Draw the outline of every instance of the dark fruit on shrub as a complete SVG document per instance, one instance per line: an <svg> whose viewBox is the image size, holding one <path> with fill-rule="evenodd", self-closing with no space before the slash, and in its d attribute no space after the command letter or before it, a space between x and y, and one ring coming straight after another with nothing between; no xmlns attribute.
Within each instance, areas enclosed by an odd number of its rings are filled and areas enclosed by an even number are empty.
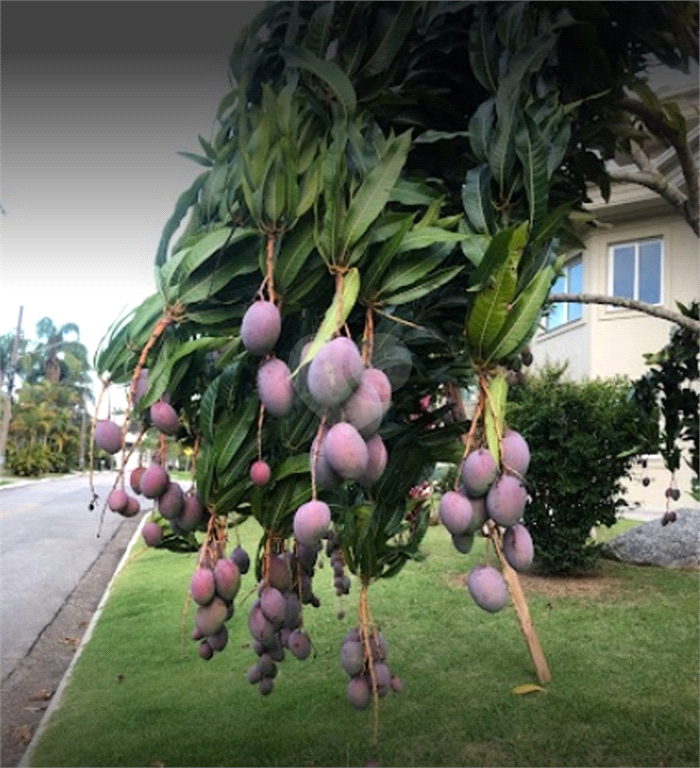
<svg viewBox="0 0 700 768"><path fill-rule="evenodd" d="M455 548L461 553L466 554L470 552L473 546L474 540L474 533L465 532L460 534L452 534L452 541Z"/></svg>
<svg viewBox="0 0 700 768"><path fill-rule="evenodd" d="M347 697L352 706L361 710L367 708L371 699L371 686L364 675L358 675L350 679L347 688Z"/></svg>
<svg viewBox="0 0 700 768"><path fill-rule="evenodd" d="M469 498L472 511L472 518L466 533L475 533L481 530L487 519L486 502L485 497Z"/></svg>
<svg viewBox="0 0 700 768"><path fill-rule="evenodd" d="M230 601L234 599L238 592L240 587L240 573L236 564L230 560L225 558L220 558L216 563L214 570L215 589L217 594L225 600Z"/></svg>
<svg viewBox="0 0 700 768"><path fill-rule="evenodd" d="M138 467L131 471L130 478L130 485L132 489L135 493L139 494L141 493L140 486L140 480L142 476L147 469L143 467Z"/></svg>
<svg viewBox="0 0 700 768"><path fill-rule="evenodd" d="M471 496L478 497L485 495L496 477L498 469L491 452L484 448L480 448L470 453L463 462L461 468L461 476L468 494Z"/></svg>
<svg viewBox="0 0 700 768"><path fill-rule="evenodd" d="M129 498L125 491L121 489L116 489L111 491L108 497L108 505L110 509L115 512L123 512L127 507Z"/></svg>
<svg viewBox="0 0 700 768"><path fill-rule="evenodd" d="M286 611L286 600L282 593L277 589L270 586L264 588L260 597L260 607L266 619L278 629L283 625Z"/></svg>
<svg viewBox="0 0 700 768"><path fill-rule="evenodd" d="M645 476L642 480L642 483L644 487L648 487L650 484L650 478Z"/></svg>
<svg viewBox="0 0 700 768"><path fill-rule="evenodd" d="M207 640L203 640L198 647L198 655L203 659L208 661L213 657L214 651L213 647L211 645Z"/></svg>
<svg viewBox="0 0 700 768"><path fill-rule="evenodd" d="M500 572L491 566L479 565L472 569L467 578L467 587L470 594L477 605L488 612L494 613L499 611L508 603L508 591L507 586Z"/></svg>
<svg viewBox="0 0 700 768"><path fill-rule="evenodd" d="M274 687L274 679L270 677L266 677L261 679L258 685L260 694L264 696L269 695L272 691Z"/></svg>
<svg viewBox="0 0 700 768"><path fill-rule="evenodd" d="M230 555L230 558L238 567L240 574L244 574L247 573L250 567L250 559L248 554L243 547L239 546L233 549Z"/></svg>
<svg viewBox="0 0 700 768"><path fill-rule="evenodd" d="M530 452L527 443L520 433L513 430L506 430L502 440L501 449L501 460L504 467L507 472L513 472L521 476L525 475L529 466L530 458Z"/></svg>
<svg viewBox="0 0 700 768"><path fill-rule="evenodd" d="M158 510L163 517L170 520L177 516L182 510L184 506L184 494L179 483L171 481L163 494L158 499Z"/></svg>
<svg viewBox="0 0 700 768"><path fill-rule="evenodd" d="M520 572L527 571L531 567L534 555L534 548L532 539L526 527L521 524L516 524L506 530L503 536L503 554L511 567Z"/></svg>
<svg viewBox="0 0 700 768"><path fill-rule="evenodd" d="M134 391L133 402L134 406L137 406L142 397L145 395L148 389L148 368L142 368L139 372L136 382Z"/></svg>
<svg viewBox="0 0 700 768"><path fill-rule="evenodd" d="M261 460L257 460L251 465L250 474L251 481L257 486L261 487L267 484L271 477L271 469L267 462Z"/></svg>
<svg viewBox="0 0 700 768"><path fill-rule="evenodd" d="M146 545L150 547L156 547L162 539L162 529L156 522L150 521L145 523L142 529L142 536Z"/></svg>
<svg viewBox="0 0 700 768"><path fill-rule="evenodd" d="M153 464L144 472L140 480L140 485L141 493L148 498L153 499L157 498L164 494L170 482L169 476L166 470L161 466L157 464Z"/></svg>
<svg viewBox="0 0 700 768"><path fill-rule="evenodd" d="M378 431L384 413L379 395L376 389L366 378L367 371L364 371L359 385L342 405L342 413L344 420L356 428L363 438L368 439Z"/></svg>
<svg viewBox="0 0 700 768"><path fill-rule="evenodd" d="M314 478L318 488L333 488L342 485L343 479L331 466L328 460L325 450L325 437L328 431L327 426L315 437L310 450L310 469L313 463ZM318 449L316 447L320 441Z"/></svg>
<svg viewBox="0 0 700 768"><path fill-rule="evenodd" d="M283 593L287 592L292 589L293 578L289 560L283 555L274 555L268 560L267 582L269 586L273 587Z"/></svg>
<svg viewBox="0 0 700 768"><path fill-rule="evenodd" d="M215 595L215 584L214 573L211 569L204 567L198 567L194 572L191 578L190 585L190 594L195 602L199 605L206 605L210 603Z"/></svg>
<svg viewBox="0 0 700 768"><path fill-rule="evenodd" d="M339 336L325 344L314 357L309 367L307 380L310 393L316 403L324 407L334 407L343 403L358 386L364 369L361 356L357 347L351 339L343 336Z"/></svg>
<svg viewBox="0 0 700 768"><path fill-rule="evenodd" d="M213 650L219 652L223 650L226 646L228 641L228 628L224 625L218 632L208 638L208 641Z"/></svg>
<svg viewBox="0 0 700 768"><path fill-rule="evenodd" d="M515 525L521 518L527 502L527 492L524 486L516 476L504 474L490 488L486 497L486 508L490 518L500 525L507 527Z"/></svg>
<svg viewBox="0 0 700 768"><path fill-rule="evenodd" d="M122 515L126 517L132 517L136 515L140 512L140 504L138 500L134 497L129 496L128 503L126 509L122 511Z"/></svg>
<svg viewBox="0 0 700 768"><path fill-rule="evenodd" d="M383 371L375 368L368 368L363 372L361 382L365 381L374 387L378 395L382 406L382 410L385 415L391 405L392 389L389 379Z"/></svg>
<svg viewBox="0 0 700 768"><path fill-rule="evenodd" d="M256 301L246 311L241 322L241 339L246 349L254 355L262 356L267 354L273 350L279 338L281 330L281 317L278 309L273 302L265 301Z"/></svg>
<svg viewBox="0 0 700 768"><path fill-rule="evenodd" d="M362 477L367 467L368 459L368 453L367 444L355 427L346 422L338 422L331 427L324 442L325 452L330 465L343 479L357 479Z"/></svg>
<svg viewBox="0 0 700 768"><path fill-rule="evenodd" d="M530 346L525 346L521 351L520 355L523 365L529 367L533 362L534 358Z"/></svg>
<svg viewBox="0 0 700 768"><path fill-rule="evenodd" d="M298 541L308 546L315 546L329 529L331 518L330 508L324 501L312 500L298 507L295 513L293 522L294 534Z"/></svg>
<svg viewBox="0 0 700 768"><path fill-rule="evenodd" d="M101 420L96 423L94 435L95 444L100 449L109 454L115 454L121 449L122 441L122 431L120 426L111 420Z"/></svg>
<svg viewBox="0 0 700 768"><path fill-rule="evenodd" d="M454 491L447 491L441 498L438 509L440 518L443 524L451 534L458 535L466 532L470 524L472 515L471 506L469 500L461 494Z"/></svg>
<svg viewBox="0 0 700 768"><path fill-rule="evenodd" d="M672 500L677 501L679 500L681 496L681 491L677 488L673 488L672 491L671 496Z"/></svg>
<svg viewBox="0 0 700 768"><path fill-rule="evenodd" d="M292 654L299 660L304 660L310 655L311 649L311 642L309 636L302 630L298 629L291 632L287 641L287 646Z"/></svg>
<svg viewBox="0 0 700 768"><path fill-rule="evenodd" d="M153 404L150 409L150 417L153 424L161 433L169 436L173 436L177 434L180 428L180 422L176 411L170 404L161 400Z"/></svg>
<svg viewBox="0 0 700 768"><path fill-rule="evenodd" d="M291 411L293 404L294 390L291 378L291 373L286 363L280 359L274 358L263 363L258 370L257 377L257 385L259 397L267 412L278 418L283 418Z"/></svg>

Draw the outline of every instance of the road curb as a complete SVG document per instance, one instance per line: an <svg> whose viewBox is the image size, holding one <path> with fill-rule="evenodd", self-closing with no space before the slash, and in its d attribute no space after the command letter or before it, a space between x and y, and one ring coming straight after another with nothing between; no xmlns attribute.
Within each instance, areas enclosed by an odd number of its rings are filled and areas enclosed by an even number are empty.
<svg viewBox="0 0 700 768"><path fill-rule="evenodd" d="M32 755L52 715L60 705L64 691L72 675L75 666L85 646L89 641L110 595L114 582L128 560L146 521L150 518L150 514L145 514L133 534L113 574L110 579L83 635L81 641L66 670L21 759L18 764L18 768L29 766Z"/></svg>

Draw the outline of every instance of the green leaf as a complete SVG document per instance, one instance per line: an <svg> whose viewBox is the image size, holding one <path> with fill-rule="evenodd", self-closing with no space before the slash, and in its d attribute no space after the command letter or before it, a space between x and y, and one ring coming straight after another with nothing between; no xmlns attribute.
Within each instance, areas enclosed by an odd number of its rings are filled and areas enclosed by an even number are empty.
<svg viewBox="0 0 700 768"><path fill-rule="evenodd" d="M536 231L545 215L548 207L549 189L547 166L547 154L544 142L538 127L526 112L520 127L516 135L516 152L522 165L525 183L525 190L529 205L529 217L531 228Z"/></svg>
<svg viewBox="0 0 700 768"><path fill-rule="evenodd" d="M221 474L225 471L244 442L251 427L255 422L259 407L259 401L257 397L250 397L244 408L229 416L229 420L217 426L216 437L214 447L214 452L217 457L216 464L217 473Z"/></svg>
<svg viewBox="0 0 700 768"><path fill-rule="evenodd" d="M221 227L205 234L193 244L185 258L183 259L179 276L180 280L184 280L188 277L211 256L221 249L229 240L232 236L233 230L229 227ZM257 230L248 230L249 233L253 233Z"/></svg>
<svg viewBox="0 0 700 768"><path fill-rule="evenodd" d="M207 388L202 396L200 404L199 423L200 429L205 439L211 443L214 443L214 433L216 406L218 392L221 381L221 376L217 376Z"/></svg>
<svg viewBox="0 0 700 768"><path fill-rule="evenodd" d="M402 259L386 276L377 294L377 298L395 293L400 289L418 282L431 272L450 254L443 250L427 254L419 254L410 260Z"/></svg>
<svg viewBox="0 0 700 768"><path fill-rule="evenodd" d="M498 260L504 259L501 252L505 246L506 252L505 258L477 295L467 321L467 338L474 357L479 360L487 359L494 343L500 333L508 313L508 306L514 300L517 283L517 269L526 237L526 226L521 226L514 230L509 230L510 236L505 240L494 238L488 251L498 248Z"/></svg>
<svg viewBox="0 0 700 768"><path fill-rule="evenodd" d="M405 216L401 222L398 230L391 235L383 242L381 247L377 253L372 258L366 271L363 286L363 296L371 296L378 282L382 275L389 266L397 253L403 240L413 223L413 214Z"/></svg>
<svg viewBox="0 0 700 768"><path fill-rule="evenodd" d="M494 360L504 359L520 348L528 338L550 290L554 273L553 268L548 267L538 272L525 289L520 293L509 312L500 334L489 357Z"/></svg>
<svg viewBox="0 0 700 768"><path fill-rule="evenodd" d="M176 203L175 209L172 215L165 224L157 250L155 260L156 267L161 266L165 263L167 256L167 249L169 241L178 228L187 211L197 200L199 193L209 175L208 171L199 175L188 189L180 195Z"/></svg>
<svg viewBox="0 0 700 768"><path fill-rule="evenodd" d="M280 48L280 54L286 61L289 66L297 67L308 71L320 78L335 94L345 111L347 117L352 115L355 111L357 103L356 95L351 82L347 76L339 66L333 62L323 60L308 50L298 45L285 45Z"/></svg>
<svg viewBox="0 0 700 768"><path fill-rule="evenodd" d="M523 695L538 692L546 692L546 689L538 685L530 683L526 683L514 687L511 692L516 695Z"/></svg>
<svg viewBox="0 0 700 768"><path fill-rule="evenodd" d="M313 225L308 221L296 227L283 241L281 249L275 264L275 284L279 286L282 291L294 281L314 248Z"/></svg>
<svg viewBox="0 0 700 768"><path fill-rule="evenodd" d="M470 131L455 131L451 132L429 129L415 137L413 141L414 144L429 144L439 142L437 141L451 140L455 138L470 138Z"/></svg>
<svg viewBox="0 0 700 768"><path fill-rule="evenodd" d="M494 218L490 187L491 175L488 165L482 165L468 170L465 182L462 188L462 201L466 215L471 226L479 234L492 232L494 227Z"/></svg>
<svg viewBox="0 0 700 768"><path fill-rule="evenodd" d="M294 474L309 474L310 470L309 455L308 451L303 453L288 457L279 465L273 470L271 481L275 482Z"/></svg>
<svg viewBox="0 0 700 768"><path fill-rule="evenodd" d="M469 60L473 74L485 89L495 93L497 89L498 77L498 51L496 31L488 15L487 8L483 4L478 7L477 17L470 27L468 43Z"/></svg>
<svg viewBox="0 0 700 768"><path fill-rule="evenodd" d="M427 280L413 287L401 292L390 295L384 298L383 304L388 305L396 306L418 300L422 298L443 285L449 282L465 268L462 266L444 268L436 272Z"/></svg>
<svg viewBox="0 0 700 768"><path fill-rule="evenodd" d="M397 3L390 7L392 11L387 10L391 15L388 25L382 32L382 38L377 46L360 71L360 76L372 77L387 71L405 42L413 21L415 10L413 3Z"/></svg>
<svg viewBox="0 0 700 768"><path fill-rule="evenodd" d="M488 162L491 140L493 133L493 125L495 105L495 100L493 97L479 105L469 121L469 134L472 151L479 162L484 164Z"/></svg>
<svg viewBox="0 0 700 768"><path fill-rule="evenodd" d="M320 4L315 10L309 20L303 43L304 48L321 58L325 58L326 51L330 40L334 8L334 4L331 2Z"/></svg>
<svg viewBox="0 0 700 768"><path fill-rule="evenodd" d="M367 230L373 221L377 218L388 201L393 187L405 163L410 145L410 130L389 142L385 152L379 162L366 177L350 203L341 233L341 253L346 253L349 249Z"/></svg>
<svg viewBox="0 0 700 768"><path fill-rule="evenodd" d="M403 178L399 178L394 185L389 196L388 202L398 202L407 206L429 206L441 200L443 196L436 190L424 183L413 181Z"/></svg>
<svg viewBox="0 0 700 768"><path fill-rule="evenodd" d="M194 153L183 151L177 152L177 154L193 161L205 167L211 167L215 164L210 158L198 155Z"/></svg>
<svg viewBox="0 0 700 768"><path fill-rule="evenodd" d="M307 352L292 375L294 376L306 363L310 362L325 343L330 340L340 327L345 323L359 296L360 284L360 276L357 268L352 268L345 274L341 293L336 292L312 343L311 343Z"/></svg>
<svg viewBox="0 0 700 768"><path fill-rule="evenodd" d="M484 424L487 446L498 466L500 463L500 441L499 436L503 435L505 419L508 385L504 374L499 374L492 379L488 388L488 395L485 409Z"/></svg>

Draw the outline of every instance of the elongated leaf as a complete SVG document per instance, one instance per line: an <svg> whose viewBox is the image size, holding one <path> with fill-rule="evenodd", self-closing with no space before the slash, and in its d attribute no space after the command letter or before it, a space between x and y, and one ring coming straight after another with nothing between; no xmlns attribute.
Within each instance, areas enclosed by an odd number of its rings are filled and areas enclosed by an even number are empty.
<svg viewBox="0 0 700 768"><path fill-rule="evenodd" d="M325 58L326 50L330 40L331 28L333 18L334 4L330 2L321 5L315 9L309 20L304 41L304 48L321 58ZM291 43L292 39L285 42Z"/></svg>
<svg viewBox="0 0 700 768"><path fill-rule="evenodd" d="M309 452L304 452L303 454L299 454L287 457L283 462L274 469L272 476L272 482L276 482L284 478L294 474L307 474L310 472L309 459Z"/></svg>
<svg viewBox="0 0 700 768"><path fill-rule="evenodd" d="M490 187L491 173L487 164L471 169L467 172L465 183L462 187L462 201L466 215L471 226L478 234L491 233L494 228L494 218Z"/></svg>
<svg viewBox="0 0 700 768"><path fill-rule="evenodd" d="M217 456L216 467L218 473L223 473L231 462L245 440L248 433L255 421L259 406L259 400L255 397L250 397L243 408L230 417L230 422L217 426L217 433L215 443L215 452Z"/></svg>
<svg viewBox="0 0 700 768"><path fill-rule="evenodd" d="M221 381L221 376L217 376L207 388L202 396L200 404L199 423L200 429L205 439L211 443L214 443L214 428L215 422L216 404L218 392Z"/></svg>
<svg viewBox="0 0 700 768"><path fill-rule="evenodd" d="M155 260L155 265L160 266L165 263L167 256L167 249L169 241L178 228L187 211L197 200L199 193L209 174L208 171L199 175L188 189L180 195L176 203L175 209L172 215L165 224L157 250Z"/></svg>
<svg viewBox="0 0 700 768"><path fill-rule="evenodd" d="M484 424L487 446L497 465L500 465L500 441L499 436L503 435L506 407L508 385L504 374L499 374L492 379L489 385L485 411Z"/></svg>
<svg viewBox="0 0 700 768"><path fill-rule="evenodd" d="M216 325L222 323L230 322L242 316L242 311L239 315L229 307L220 307L202 310L187 310L186 319L192 322L203 325Z"/></svg>
<svg viewBox="0 0 700 768"><path fill-rule="evenodd" d="M366 177L350 203L341 234L341 249L344 254L365 233L373 221L377 218L388 201L393 187L405 163L410 145L410 130L389 142L386 151L379 162Z"/></svg>
<svg viewBox="0 0 700 768"><path fill-rule="evenodd" d="M468 237L463 233L450 231L439 227L427 226L425 227L415 227L404 236L398 249L399 253L430 247L431 245L444 244L457 244Z"/></svg>
<svg viewBox="0 0 700 768"><path fill-rule="evenodd" d="M488 357L494 343L500 333L508 313L509 306L515 297L517 282L517 269L525 239L525 229L522 227L512 230L507 242L507 256L501 265L478 293L467 320L467 338L474 357L483 361ZM498 245L501 249L504 244L499 239Z"/></svg>
<svg viewBox="0 0 700 768"><path fill-rule="evenodd" d="M508 314L506 321L490 355L491 360L499 360L507 357L522 346L529 336L551 287L554 271L551 267L547 267L536 274L533 279L517 298Z"/></svg>
<svg viewBox="0 0 700 768"><path fill-rule="evenodd" d="M386 305L396 306L418 300L426 296L438 288L454 279L465 267L457 266L438 270L428 279L413 287L386 297L383 302Z"/></svg>
<svg viewBox="0 0 700 768"><path fill-rule="evenodd" d="M398 230L392 235L385 240L378 252L372 259L366 271L363 286L363 295L370 296L375 289L382 275L389 266L397 253L402 241L413 224L413 214L405 216L402 221Z"/></svg>
<svg viewBox="0 0 700 768"><path fill-rule="evenodd" d="M480 105L472 116L469 122L469 134L472 151L479 162L484 164L488 162L491 140L493 132L493 126L495 106L495 99L492 97Z"/></svg>
<svg viewBox="0 0 700 768"><path fill-rule="evenodd" d="M396 182L391 191L389 197L389 202L398 202L408 206L417 206L422 205L429 206L441 200L442 196L438 191L421 182L411 181L400 177Z"/></svg>
<svg viewBox="0 0 700 768"><path fill-rule="evenodd" d="M549 189L547 165L547 152L540 132L536 124L528 115L524 113L522 122L516 136L516 152L522 165L525 184L525 190L529 205L529 217L532 230L537 231L541 222L545 215L548 207Z"/></svg>
<svg viewBox="0 0 700 768"><path fill-rule="evenodd" d="M128 337L130 341L136 342L147 332L149 336L156 322L164 313L164 307L160 294L153 294L145 299L135 310L128 326Z"/></svg>
<svg viewBox="0 0 700 768"><path fill-rule="evenodd" d="M387 13L391 14L386 29L382 30L382 38L372 54L366 61L360 72L361 76L372 77L387 71L404 43L411 26L415 12L414 3L398 3L387 8Z"/></svg>
<svg viewBox="0 0 700 768"><path fill-rule="evenodd" d="M177 154L193 161L205 167L211 167L214 165L214 161L206 157L201 156L194 153L183 151L177 152Z"/></svg>
<svg viewBox="0 0 700 768"><path fill-rule="evenodd" d="M197 242L192 245L182 263L179 276L180 280L184 280L188 277L211 256L217 252L232 236L232 229L229 227L222 227L209 232L200 238ZM249 232L255 232L255 230L249 230Z"/></svg>
<svg viewBox="0 0 700 768"><path fill-rule="evenodd" d="M484 3L478 6L477 16L469 31L468 49L471 68L474 75L484 88L495 93L497 89L498 77L498 50L496 32Z"/></svg>
<svg viewBox="0 0 700 768"><path fill-rule="evenodd" d="M346 321L358 298L360 289L360 277L359 272L356 268L352 268L344 275L342 291L335 293L331 304L327 311L314 339L293 375L297 373L303 365L310 362L323 345L332 338L337 331Z"/></svg>
<svg viewBox="0 0 700 768"><path fill-rule="evenodd" d="M357 103L356 95L351 82L347 76L338 65L330 61L325 61L301 46L295 45L286 45L281 47L280 53L289 66L294 66L308 71L315 75L325 82L335 94L343 107L347 116L351 116L355 111Z"/></svg>
<svg viewBox="0 0 700 768"><path fill-rule="evenodd" d="M212 298L235 277L253 272L258 268L257 252L255 248L242 247L236 253L235 257L223 258L221 263L205 264L193 273L181 286L178 297L179 301L187 306Z"/></svg>
<svg viewBox="0 0 700 768"><path fill-rule="evenodd" d="M282 291L294 281L314 248L313 225L307 222L296 227L283 242L275 266L275 282Z"/></svg>
<svg viewBox="0 0 700 768"><path fill-rule="evenodd" d="M516 695L523 695L538 692L546 692L546 689L541 686L534 684L530 683L526 683L514 687L511 692Z"/></svg>
<svg viewBox="0 0 700 768"><path fill-rule="evenodd" d="M413 143L416 144L429 144L447 140L452 140L456 138L470 138L470 131L456 131L450 132L430 129L425 131L414 138Z"/></svg>
<svg viewBox="0 0 700 768"><path fill-rule="evenodd" d="M411 259L402 259L397 266L387 274L378 293L378 298L395 293L400 289L404 288L420 281L436 268L450 253L443 250L426 254L420 254Z"/></svg>

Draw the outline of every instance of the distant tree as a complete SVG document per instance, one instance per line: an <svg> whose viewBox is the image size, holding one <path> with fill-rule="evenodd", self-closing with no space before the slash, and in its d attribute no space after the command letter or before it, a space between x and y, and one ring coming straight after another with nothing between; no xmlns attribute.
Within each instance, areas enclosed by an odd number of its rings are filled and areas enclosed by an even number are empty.
<svg viewBox="0 0 700 768"><path fill-rule="evenodd" d="M36 325L37 340L24 358L26 382L35 383L45 380L55 384L62 383L80 387L88 383L90 366L86 347L81 343L79 327L74 323L66 323L58 328L51 318L45 316Z"/></svg>

